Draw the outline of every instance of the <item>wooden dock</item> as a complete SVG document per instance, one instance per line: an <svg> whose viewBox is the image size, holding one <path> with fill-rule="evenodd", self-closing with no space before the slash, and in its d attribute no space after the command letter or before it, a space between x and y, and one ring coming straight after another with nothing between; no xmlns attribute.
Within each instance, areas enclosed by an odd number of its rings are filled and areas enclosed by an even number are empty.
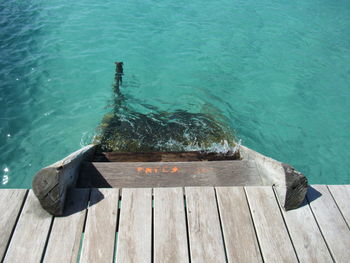
<svg viewBox="0 0 350 263"><path fill-rule="evenodd" d="M306 201L301 208L285 212L279 204L275 188L266 186L232 187L140 188L124 188L76 189L70 192L65 217L53 217L42 209L32 190L22 190L6 189L0 190L0 256L1 262L165 262L327 262L350 262L350 185L336 186L314 185L309 188Z"/></svg>

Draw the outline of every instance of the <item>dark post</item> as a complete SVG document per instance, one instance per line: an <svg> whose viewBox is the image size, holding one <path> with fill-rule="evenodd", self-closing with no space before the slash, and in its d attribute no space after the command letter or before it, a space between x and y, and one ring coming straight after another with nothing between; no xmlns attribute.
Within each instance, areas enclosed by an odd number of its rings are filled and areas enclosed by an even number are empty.
<svg viewBox="0 0 350 263"><path fill-rule="evenodd" d="M123 67L123 62L115 62L116 67L115 78L114 91L117 96L116 95L114 104L115 102L114 108L118 110L119 110L120 107L122 103L123 97L120 91L120 86L122 85Z"/></svg>
<svg viewBox="0 0 350 263"><path fill-rule="evenodd" d="M123 62L115 62L116 66L116 71L115 76L116 86L118 86L118 89L120 85L122 85L123 68Z"/></svg>

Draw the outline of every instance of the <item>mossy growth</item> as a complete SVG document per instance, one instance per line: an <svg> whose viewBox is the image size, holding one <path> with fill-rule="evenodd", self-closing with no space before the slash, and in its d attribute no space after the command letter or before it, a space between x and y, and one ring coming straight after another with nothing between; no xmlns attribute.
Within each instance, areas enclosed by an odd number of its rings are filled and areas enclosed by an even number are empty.
<svg viewBox="0 0 350 263"><path fill-rule="evenodd" d="M124 111L115 111L105 115L100 125L98 135L95 139L95 142L99 143L102 151L127 152L152 152L159 151L164 152L173 151L193 151L197 150L206 151L216 151L227 152L233 149L236 144L233 131L229 129L207 114L197 113L191 113L184 111L177 111L173 113L164 112L149 114L143 114L138 112Z"/></svg>

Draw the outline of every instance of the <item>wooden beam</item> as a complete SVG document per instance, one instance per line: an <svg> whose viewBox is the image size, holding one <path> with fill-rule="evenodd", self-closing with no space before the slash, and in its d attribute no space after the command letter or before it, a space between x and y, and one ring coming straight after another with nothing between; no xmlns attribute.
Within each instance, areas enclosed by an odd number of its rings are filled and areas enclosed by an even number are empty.
<svg viewBox="0 0 350 263"><path fill-rule="evenodd" d="M254 161L215 161L211 162L146 162L134 163L112 162L102 163L98 162L94 163L84 163L82 168L80 177L85 179L79 181L78 187L173 187L196 186L212 186L255 185L261 185L262 181Z"/></svg>
<svg viewBox="0 0 350 263"><path fill-rule="evenodd" d="M278 192L279 196L279 200L283 203L283 208L286 210L294 209L300 206L304 200L306 195L308 183L307 178L301 173L297 171L291 166L287 164L280 162L269 157L263 155L245 146L241 146L240 149L241 158L244 160L250 160L255 161L264 185L274 186L280 189Z"/></svg>
<svg viewBox="0 0 350 263"><path fill-rule="evenodd" d="M95 149L95 145L89 145L71 154L65 158L51 165L40 170L35 176L32 183L32 187L35 194L39 200L43 208L50 213L57 216L62 215L64 211L64 206L66 198L67 189L75 186L79 173L80 166L83 161L92 159Z"/></svg>
<svg viewBox="0 0 350 263"><path fill-rule="evenodd" d="M221 153L209 152L194 151L190 152L126 152L122 153L116 152L103 152L95 156L95 161L123 162L175 162L198 161L208 161L231 160L235 160L239 159L239 152L225 154Z"/></svg>

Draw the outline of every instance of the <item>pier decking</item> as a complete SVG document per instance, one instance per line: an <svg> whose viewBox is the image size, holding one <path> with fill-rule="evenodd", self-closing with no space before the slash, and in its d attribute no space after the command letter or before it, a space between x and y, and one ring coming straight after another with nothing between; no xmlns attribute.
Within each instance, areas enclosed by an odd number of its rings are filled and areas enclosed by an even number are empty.
<svg viewBox="0 0 350 263"><path fill-rule="evenodd" d="M276 188L265 186L232 187L138 188L124 188L76 189L70 192L66 215L62 217L53 217L42 209L32 190L24 190L6 189L0 190L0 259L4 262L173 262L320 262L350 262L350 186L336 186L314 185L309 188L306 202L300 208L286 212L282 209L277 199Z"/></svg>

